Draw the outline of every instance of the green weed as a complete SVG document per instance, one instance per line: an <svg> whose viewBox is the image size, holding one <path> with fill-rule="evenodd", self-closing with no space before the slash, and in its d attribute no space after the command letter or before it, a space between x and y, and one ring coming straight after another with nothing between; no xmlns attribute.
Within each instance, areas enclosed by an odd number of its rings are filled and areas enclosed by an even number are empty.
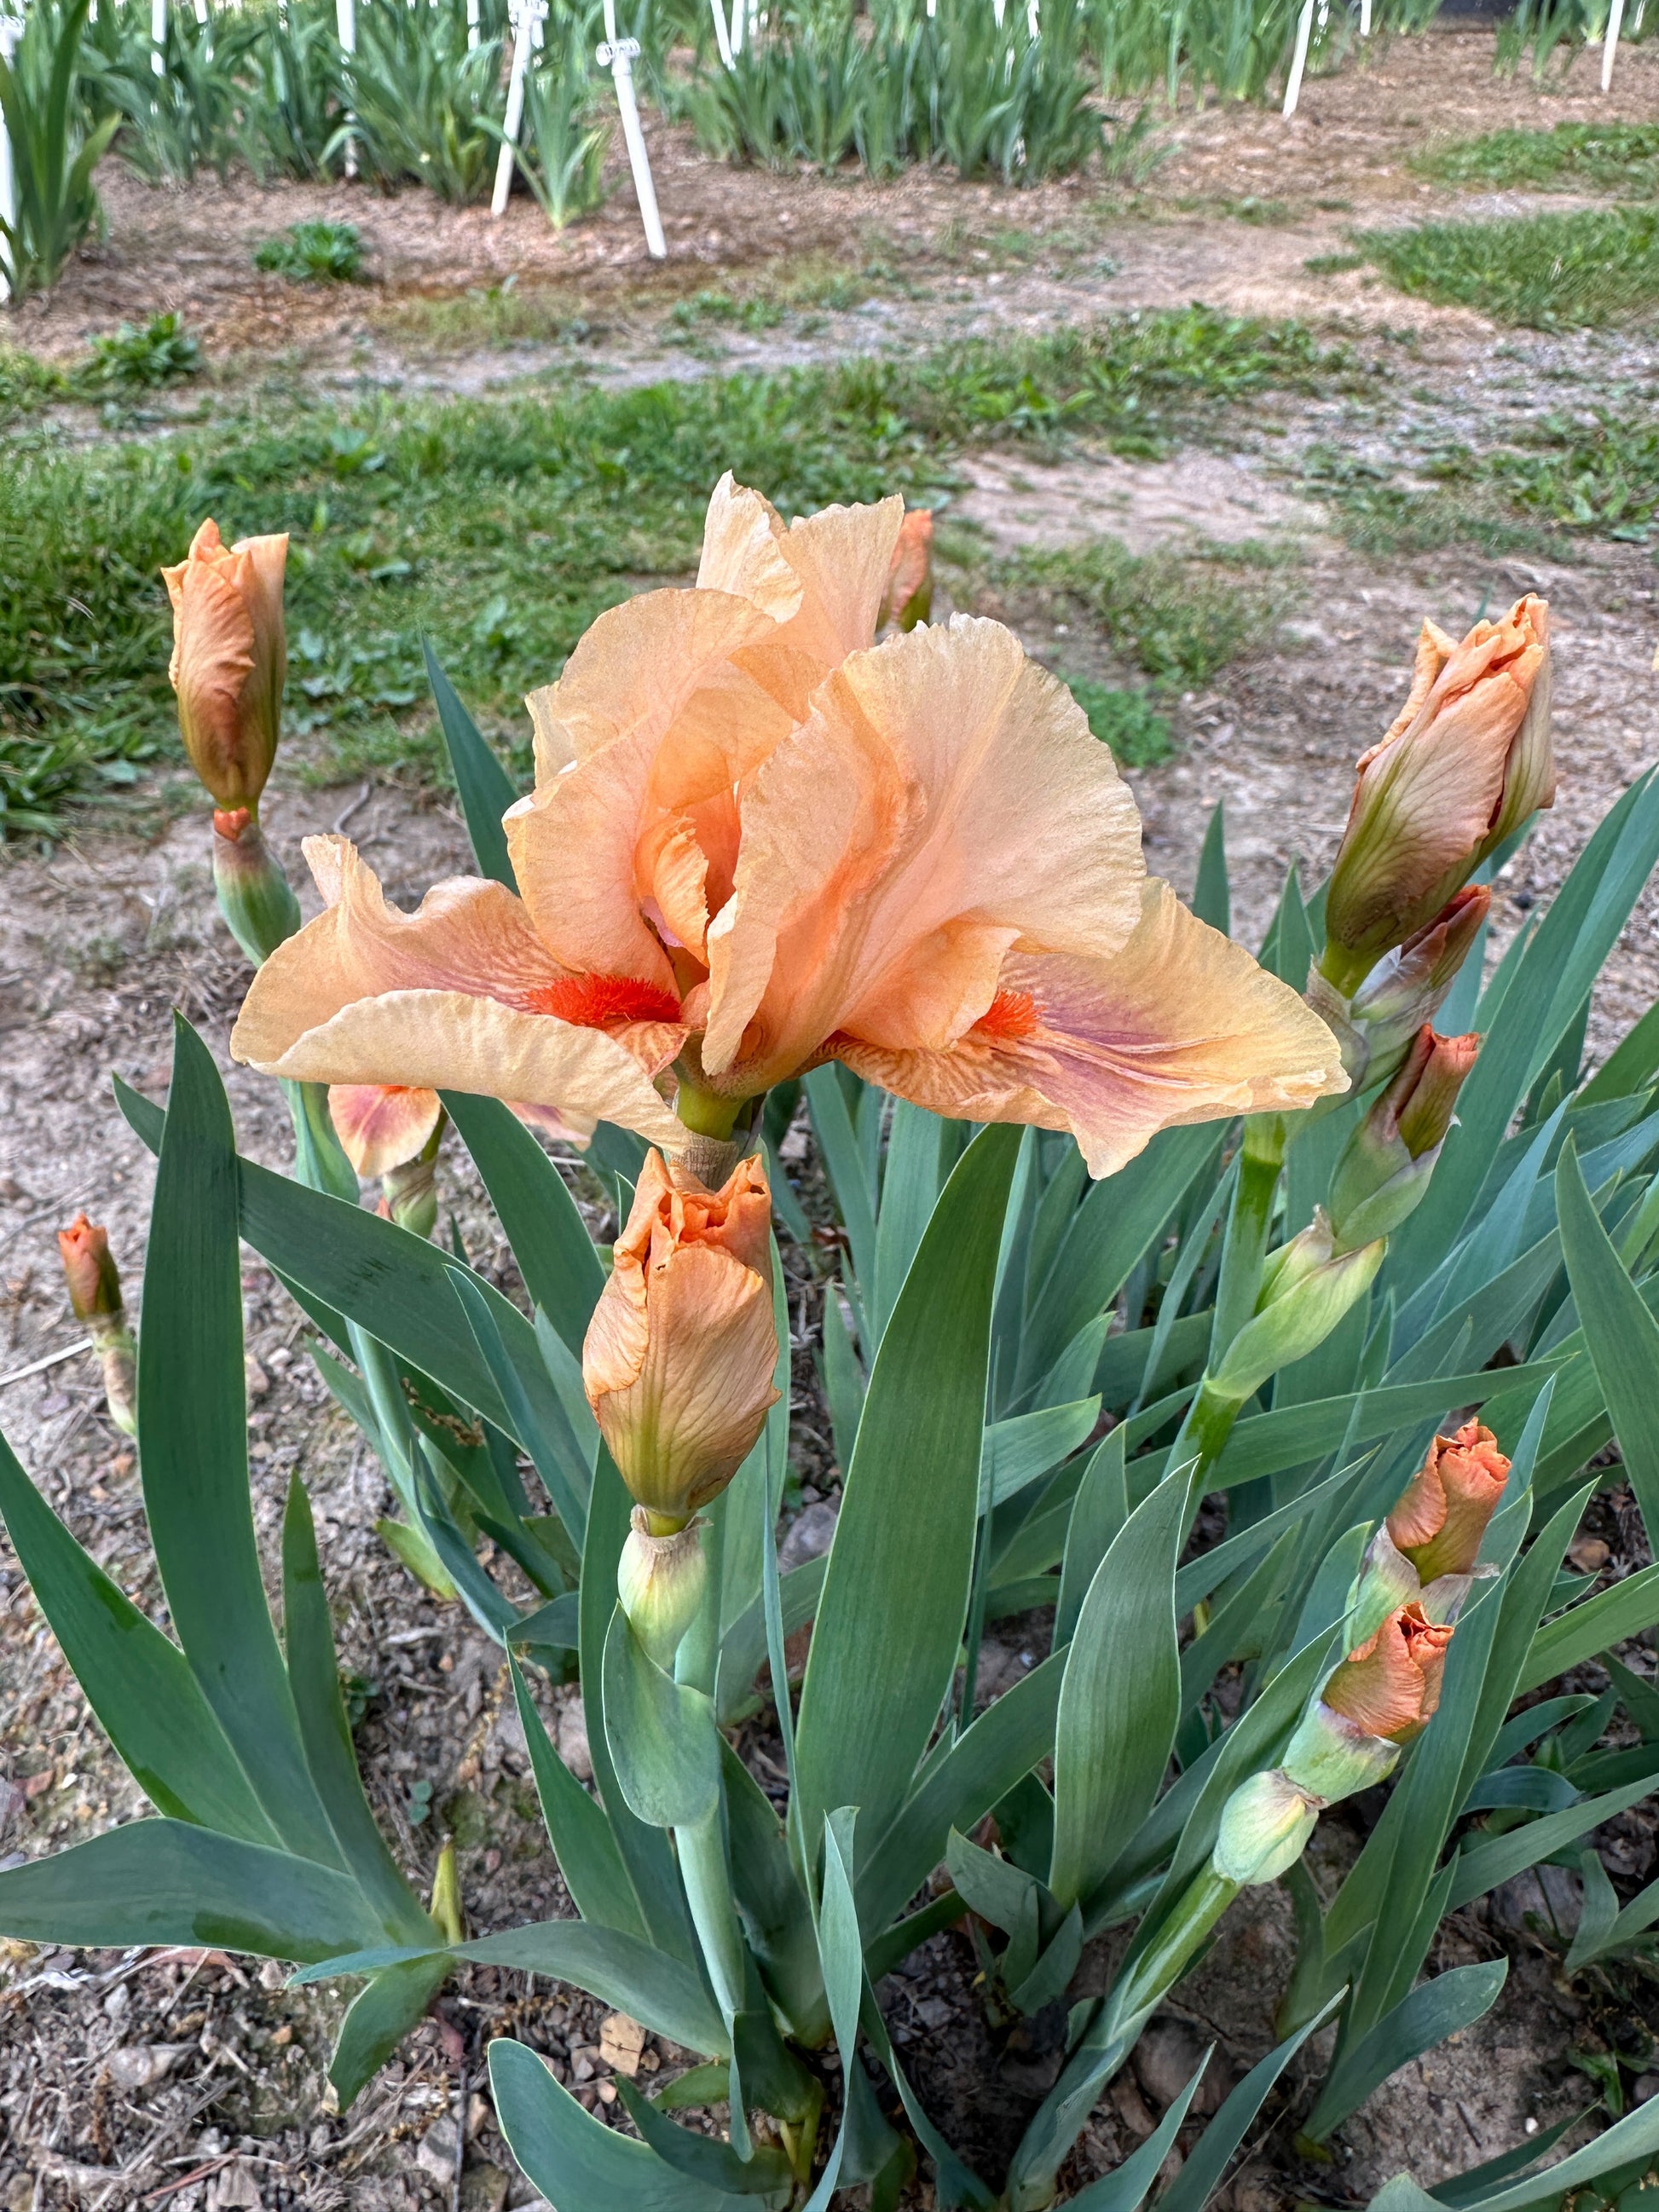
<svg viewBox="0 0 1659 2212"><path fill-rule="evenodd" d="M1407 229L1361 234L1355 242L1399 289L1443 305L1465 305L1499 322L1544 328L1602 325L1659 307L1659 209L1607 208L1480 222L1430 223Z"/></svg>
<svg viewBox="0 0 1659 2212"><path fill-rule="evenodd" d="M1135 556L1116 538L1103 535L1076 547L1024 552L1000 566L1000 577L1016 590L1034 588L1079 609L1101 633L1115 654L1157 682L1174 687L1201 685L1246 649L1270 635L1283 597L1261 583L1224 574L1217 562L1169 550Z"/></svg>
<svg viewBox="0 0 1659 2212"><path fill-rule="evenodd" d="M1108 745L1121 765L1136 769L1157 764L1172 757L1176 748L1170 724L1140 690L1110 687L1091 678L1067 675L1064 680L1086 716L1094 736Z"/></svg>
<svg viewBox="0 0 1659 2212"><path fill-rule="evenodd" d="M592 335L592 325L574 306L574 295L567 286L520 287L515 272L498 285L475 287L440 297L413 295L386 302L374 313L375 325L412 343L437 349L581 340Z"/></svg>
<svg viewBox="0 0 1659 2212"><path fill-rule="evenodd" d="M1615 538L1647 541L1659 523L1659 432L1644 396L1628 394L1628 412L1620 412L1619 399L1585 416L1550 416L1539 424L1523 449L1491 454L1484 463L1484 472L1517 507L1570 529L1595 531Z"/></svg>
<svg viewBox="0 0 1659 2212"><path fill-rule="evenodd" d="M169 312L156 315L142 326L122 323L115 332L93 338L87 363L74 372L71 381L79 397L107 389L131 391L157 389L198 374L204 364L198 340L184 327L177 313Z"/></svg>
<svg viewBox="0 0 1659 2212"><path fill-rule="evenodd" d="M676 302L667 319L675 331L698 335L712 325L753 331L775 327L784 320L787 310L777 299L763 295L740 297L720 289L705 289L686 300Z"/></svg>
<svg viewBox="0 0 1659 2212"><path fill-rule="evenodd" d="M363 258L361 233L354 223L307 220L292 225L282 235L264 240L255 248L252 258L257 268L295 282L352 282L362 276Z"/></svg>
<svg viewBox="0 0 1659 2212"><path fill-rule="evenodd" d="M1431 462L1422 473L1441 479L1426 484L1403 484L1397 467L1364 460L1339 448L1316 443L1309 448L1303 462L1307 484L1329 502L1343 539L1358 551L1382 556L1437 550L1453 545L1471 545L1489 555L1561 551L1548 529L1517 517L1500 478L1496 455L1483 465L1463 448Z"/></svg>
<svg viewBox="0 0 1659 2212"><path fill-rule="evenodd" d="M1421 175L1449 184L1549 190L1605 190L1626 199L1659 195L1659 124L1558 124L1551 131L1510 128L1430 147L1412 155L1409 165Z"/></svg>
<svg viewBox="0 0 1659 2212"><path fill-rule="evenodd" d="M1318 275L1332 275L1346 273L1366 265L1365 256L1356 253L1337 252L1309 257L1303 264L1310 273Z"/></svg>
<svg viewBox="0 0 1659 2212"><path fill-rule="evenodd" d="M41 361L21 348L0 345L0 427L7 426L23 416L37 413L52 404L69 395L70 378L57 366Z"/></svg>

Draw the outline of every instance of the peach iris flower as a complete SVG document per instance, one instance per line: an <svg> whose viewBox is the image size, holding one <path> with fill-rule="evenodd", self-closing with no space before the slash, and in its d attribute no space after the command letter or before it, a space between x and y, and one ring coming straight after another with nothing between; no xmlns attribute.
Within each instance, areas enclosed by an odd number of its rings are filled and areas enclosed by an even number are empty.
<svg viewBox="0 0 1659 2212"><path fill-rule="evenodd" d="M1146 874L1134 800L1071 696L998 623L961 617L876 643L902 517L901 502L828 510L786 527L764 500L725 479L712 499L697 587L647 592L599 617L555 684L532 696L537 787L505 818L520 896L478 880L440 884L413 915L398 912L343 838L307 842L326 911L264 963L232 1037L235 1056L287 1078L477 1091L620 1123L678 1151L690 1126L726 1135L746 1098L831 1057L915 1103L951 1115L1073 1130L1096 1176L1123 1165L1163 1127L1251 1111L1294 1109L1346 1086L1335 1039L1297 996Z"/></svg>

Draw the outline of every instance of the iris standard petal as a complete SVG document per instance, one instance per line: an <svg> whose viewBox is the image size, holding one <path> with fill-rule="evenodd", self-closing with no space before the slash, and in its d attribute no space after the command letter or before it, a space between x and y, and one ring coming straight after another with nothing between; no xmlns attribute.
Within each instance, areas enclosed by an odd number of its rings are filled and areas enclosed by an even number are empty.
<svg viewBox="0 0 1659 2212"><path fill-rule="evenodd" d="M702 1063L728 1087L758 1088L809 1061L832 1033L848 1030L869 1045L945 1048L988 1009L1008 948L1101 957L1121 948L1138 922L1144 871L1133 798L1066 689L1025 655L1012 632L994 623L958 617L851 657L817 693L811 716L765 763L745 798L734 896L708 933L712 1000Z"/></svg>

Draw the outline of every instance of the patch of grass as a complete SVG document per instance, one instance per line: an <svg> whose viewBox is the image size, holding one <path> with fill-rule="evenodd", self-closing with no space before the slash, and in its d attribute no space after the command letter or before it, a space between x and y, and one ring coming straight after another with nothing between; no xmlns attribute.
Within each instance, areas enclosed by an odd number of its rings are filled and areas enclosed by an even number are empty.
<svg viewBox="0 0 1659 2212"><path fill-rule="evenodd" d="M1259 582L1227 574L1216 561L1164 550L1136 556L1115 538L1103 535L1078 546L1022 553L1000 566L1000 577L1015 588L1034 588L1076 606L1103 635L1113 652L1157 683L1175 688L1202 685L1243 651L1269 635L1282 599Z"/></svg>
<svg viewBox="0 0 1659 2212"><path fill-rule="evenodd" d="M1622 412L1618 400L1586 416L1547 416L1531 434L1527 448L1487 455L1482 465L1485 475L1519 508L1572 530L1592 531L1618 539L1647 542L1659 528L1659 431L1645 397L1632 392Z"/></svg>
<svg viewBox="0 0 1659 2212"><path fill-rule="evenodd" d="M97 763L124 775L147 753L176 757L161 562L179 559L198 521L213 514L227 537L283 529L290 532L289 727L319 775L367 763L435 775L419 639L428 633L466 700L497 731L521 732L524 690L550 679L593 616L648 578L680 578L694 569L708 489L727 466L793 512L902 490L930 501L949 484L953 458L969 447L1014 441L1052 449L1080 431L1128 453L1158 455L1194 418L1277 386L1307 391L1353 381L1359 364L1297 324L1246 321L1196 307L1030 341L951 348L930 356L860 360L795 374L477 399L382 397L342 420L331 405L89 449L18 452L0 483L0 736L22 765L4 774L32 821L64 805L69 786L46 784L65 768L86 787ZM1126 585L1139 665L1156 674L1214 665L1215 640L1235 636L1229 595L1150 563L1139 595ZM1077 570L1077 590L1107 593L1107 579Z"/></svg>
<svg viewBox="0 0 1659 2212"><path fill-rule="evenodd" d="M295 282L352 282L362 276L363 253L361 234L355 223L307 221L293 224L281 235L261 241L252 256L256 268Z"/></svg>
<svg viewBox="0 0 1659 2212"><path fill-rule="evenodd" d="M373 315L377 326L411 342L437 349L583 340L593 335L593 326L565 285L520 288L516 272L499 284L441 296L408 295L383 304Z"/></svg>
<svg viewBox="0 0 1659 2212"><path fill-rule="evenodd" d="M1355 242L1399 289L1441 304L1468 306L1498 322L1545 329L1603 325L1659 307L1659 208L1607 208L1482 222L1430 223L1402 230L1361 234Z"/></svg>
<svg viewBox="0 0 1659 2212"><path fill-rule="evenodd" d="M1443 480L1423 486L1401 483L1397 467L1361 459L1340 449L1315 443L1304 458L1304 479L1332 507L1343 540L1358 550L1383 557L1469 544L1489 555L1560 554L1562 546L1547 527L1517 516L1492 465L1498 456L1481 462L1462 449L1429 464L1424 472Z"/></svg>
<svg viewBox="0 0 1659 2212"><path fill-rule="evenodd" d="M1366 265L1366 258L1363 254L1340 252L1310 257L1304 260L1304 266L1310 273L1317 275L1332 275L1346 273Z"/></svg>
<svg viewBox="0 0 1659 2212"><path fill-rule="evenodd" d="M94 338L85 356L66 368L44 362L21 349L0 346L0 425L6 425L64 400L90 400L150 390L195 376L204 366L198 341L183 327L177 315L167 313L141 327L123 324L115 333Z"/></svg>
<svg viewBox="0 0 1659 2212"><path fill-rule="evenodd" d="M1267 227L1280 226L1298 220L1298 210L1291 202L1251 194L1224 204L1220 211L1229 213L1241 222Z"/></svg>
<svg viewBox="0 0 1659 2212"><path fill-rule="evenodd" d="M60 368L41 361L22 349L8 346L0 347L0 425L6 425L23 416L39 412L57 400L69 396L70 380Z"/></svg>
<svg viewBox="0 0 1659 2212"><path fill-rule="evenodd" d="M1109 747L1115 759L1123 766L1137 769L1158 764L1173 757L1176 749L1170 726L1142 691L1108 686L1090 678L1067 676L1063 679L1086 716L1094 736Z"/></svg>
<svg viewBox="0 0 1659 2212"><path fill-rule="evenodd" d="M1559 124L1551 131L1507 129L1433 145L1413 154L1409 165L1421 175L1449 184L1553 190L1604 190L1627 199L1659 195L1659 124Z"/></svg>
<svg viewBox="0 0 1659 2212"><path fill-rule="evenodd" d="M753 331L773 328L782 322L787 311L778 300L760 296L741 298L726 290L708 289L675 304L667 319L675 332L700 334L711 325Z"/></svg>

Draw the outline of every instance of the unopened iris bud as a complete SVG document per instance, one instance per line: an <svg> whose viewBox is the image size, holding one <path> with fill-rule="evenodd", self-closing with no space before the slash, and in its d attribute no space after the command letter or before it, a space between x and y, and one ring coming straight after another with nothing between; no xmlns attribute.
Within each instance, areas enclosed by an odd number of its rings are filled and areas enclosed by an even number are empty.
<svg viewBox="0 0 1659 2212"><path fill-rule="evenodd" d="M118 1272L108 1249L107 1231L91 1223L82 1210L67 1230L57 1233L72 1312L83 1324L122 1316L123 1303Z"/></svg>
<svg viewBox="0 0 1659 2212"><path fill-rule="evenodd" d="M114 1425L128 1436L136 1434L136 1345L125 1318L118 1272L109 1250L106 1229L92 1224L82 1210L68 1228L57 1234L72 1312L88 1330L100 1360L108 1412Z"/></svg>
<svg viewBox="0 0 1659 2212"><path fill-rule="evenodd" d="M1338 1251L1329 1218L1318 1208L1313 1223L1271 1256L1265 1270L1255 1313L1232 1340L1217 1372L1206 1382L1206 1391L1223 1401L1243 1403L1271 1376L1321 1345L1350 1308L1369 1289L1386 1253L1382 1239L1352 1250Z"/></svg>
<svg viewBox="0 0 1659 2212"><path fill-rule="evenodd" d="M1400 1748L1425 1728L1438 1705L1445 1655L1454 1631L1449 1626L1431 1623L1415 1601L1394 1612L1332 1672L1291 1738L1282 1763L1286 1776L1299 1790L1329 1804L1386 1778L1397 1760Z"/></svg>
<svg viewBox="0 0 1659 2212"><path fill-rule="evenodd" d="M613 1270L596 1306L583 1347L584 1388L606 1444L654 1535L672 1534L728 1484L756 1442L777 1393L772 1382L778 1352L771 1285L769 1188L759 1158L742 1159L719 1192L690 1180L680 1188L654 1148L647 1156L626 1226L615 1245Z"/></svg>
<svg viewBox="0 0 1659 2212"><path fill-rule="evenodd" d="M1458 1091L1474 1065L1480 1039L1475 1035L1442 1039L1426 1024L1419 1031L1395 1078L1355 1130L1332 1178L1329 1210L1337 1250L1346 1250L1390 1234L1413 1211L1424 1194L1453 1116Z"/></svg>
<svg viewBox="0 0 1659 2212"><path fill-rule="evenodd" d="M1424 1024L1433 1021L1475 943L1490 910L1492 893L1486 885L1471 885L1458 892L1442 911L1378 963L1354 996L1347 1014L1364 1041L1365 1060L1356 1079L1374 1081L1391 1077Z"/></svg>
<svg viewBox="0 0 1659 2212"><path fill-rule="evenodd" d="M692 1522L666 1537L652 1534L646 1509L635 1505L617 1568L618 1598L638 1638L651 1658L667 1671L682 1641L697 1615L708 1585L708 1568L702 1542L702 1522Z"/></svg>
<svg viewBox="0 0 1659 2212"><path fill-rule="evenodd" d="M1300 1857L1317 1821L1322 1802L1298 1788L1281 1769L1255 1773L1234 1790L1224 1807L1211 1863L1218 1877L1242 1886L1266 1884L1277 1879Z"/></svg>
<svg viewBox="0 0 1659 2212"><path fill-rule="evenodd" d="M1421 1467L1387 1518L1387 1530L1395 1547L1413 1565L1425 1587L1449 1577L1467 1577L1474 1572L1487 1526L1503 1495L1511 1466L1490 1429L1472 1419L1449 1437L1436 1437Z"/></svg>
<svg viewBox="0 0 1659 2212"><path fill-rule="evenodd" d="M257 810L278 742L286 659L283 593L288 538L285 534L252 538L225 548L216 523L209 519L198 530L185 561L162 570L173 613L174 641L169 673L177 697L181 734L193 769L220 808Z"/></svg>
<svg viewBox="0 0 1659 2212"><path fill-rule="evenodd" d="M1450 1625L1431 1623L1415 1601L1389 1614L1373 1635L1349 1653L1324 1684L1319 1703L1370 1736L1402 1746L1425 1728L1438 1706L1446 1653L1454 1632Z"/></svg>
<svg viewBox="0 0 1659 2212"><path fill-rule="evenodd" d="M1377 960L1432 921L1485 858L1534 811L1553 803L1555 775L1550 728L1548 606L1528 594L1497 623L1481 621L1457 644L1430 622L1423 625L1409 700L1383 739L1359 759L1350 817L1328 889L1322 973L1340 994L1351 998Z"/></svg>
<svg viewBox="0 0 1659 2212"><path fill-rule="evenodd" d="M456 1850L453 1840L449 1838L442 1847L434 1880L429 1911L447 1945L458 1945L466 1941L466 1927Z"/></svg>
<svg viewBox="0 0 1659 2212"><path fill-rule="evenodd" d="M930 509L915 508L906 512L895 544L882 622L906 633L930 618L933 595L932 555L933 518Z"/></svg>
<svg viewBox="0 0 1659 2212"><path fill-rule="evenodd" d="M256 968L301 926L301 909L279 861L266 844L257 819L247 808L214 810L213 863L216 889L222 914L240 948Z"/></svg>

